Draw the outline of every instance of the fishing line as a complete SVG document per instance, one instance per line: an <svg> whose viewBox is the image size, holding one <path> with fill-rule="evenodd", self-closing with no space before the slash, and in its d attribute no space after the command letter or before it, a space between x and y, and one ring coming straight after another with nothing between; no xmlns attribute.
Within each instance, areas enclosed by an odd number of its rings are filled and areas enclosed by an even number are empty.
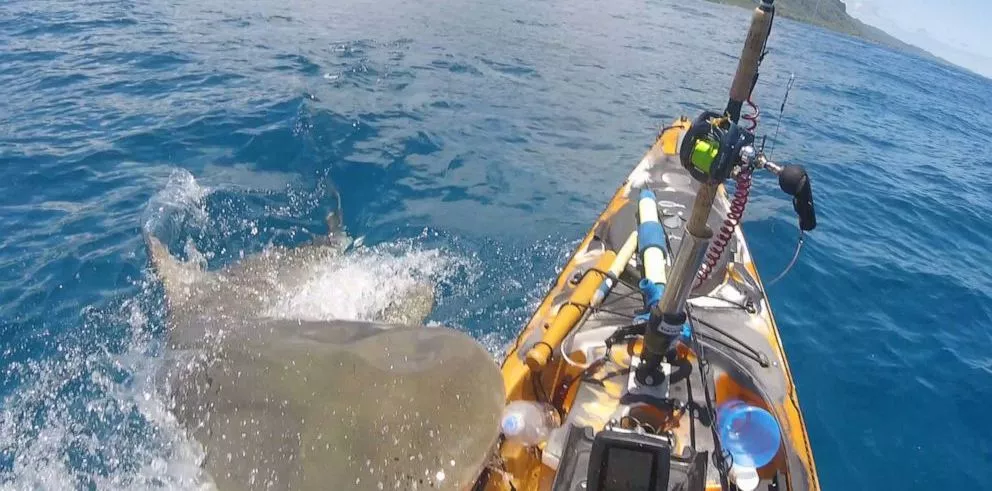
<svg viewBox="0 0 992 491"><path fill-rule="evenodd" d="M805 233L800 230L800 234L797 246L791 260L783 271L768 283L768 287L773 285L784 277L793 267L797 262L803 245L805 240Z"/></svg>
<svg viewBox="0 0 992 491"><path fill-rule="evenodd" d="M772 158L777 141L784 114L784 110L788 102L790 94L796 80L796 73L792 72L788 81L781 105L770 147L767 153L770 160ZM804 243L805 235L801 227L799 237L793 256L790 261L783 271L770 281L767 286L772 286L786 276L791 270L797 262ZM820 0L817 0L812 17L814 20L818 18L819 12ZM807 55L809 51L808 44L803 51L803 59L807 59ZM762 139L761 150L764 151L765 141L764 136Z"/></svg>
<svg viewBox="0 0 992 491"><path fill-rule="evenodd" d="M776 143L785 107L786 107L790 93L796 79L796 73L794 70L790 75L790 76L780 109L779 115L777 119L776 127L772 140L770 149L767 154L770 160L772 157ZM812 17L813 20L816 20L819 14L820 0L817 0ZM802 58L806 60L809 50L809 44L803 49ZM762 140L761 150L764 150L764 137Z"/></svg>
<svg viewBox="0 0 992 491"><path fill-rule="evenodd" d="M768 154L769 160L773 154L775 145L776 144L785 108L792 88L796 79L795 73L794 72L790 74L790 78L780 107L780 112L776 122L776 126ZM762 145L762 151L764 146L764 139Z"/></svg>

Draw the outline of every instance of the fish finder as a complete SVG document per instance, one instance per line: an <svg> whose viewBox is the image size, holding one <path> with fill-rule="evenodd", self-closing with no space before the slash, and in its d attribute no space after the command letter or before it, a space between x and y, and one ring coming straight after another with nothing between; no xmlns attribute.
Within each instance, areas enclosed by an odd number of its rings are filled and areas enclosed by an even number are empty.
<svg viewBox="0 0 992 491"><path fill-rule="evenodd" d="M671 446L666 437L618 428L609 428L595 433L592 428L570 426L564 453L552 490L557 491L666 491L674 489L685 491L703 491L708 454L692 452L685 456L673 456Z"/></svg>
<svg viewBox="0 0 992 491"><path fill-rule="evenodd" d="M668 486L671 455L671 449L667 440L656 436L625 431L610 430L599 432L593 443L589 461L587 487L588 491L644 491L667 490Z"/></svg>

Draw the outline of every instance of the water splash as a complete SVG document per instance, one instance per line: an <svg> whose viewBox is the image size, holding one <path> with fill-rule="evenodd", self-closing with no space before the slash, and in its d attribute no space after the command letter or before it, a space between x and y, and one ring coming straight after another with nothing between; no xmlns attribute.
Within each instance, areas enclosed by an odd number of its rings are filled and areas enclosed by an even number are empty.
<svg viewBox="0 0 992 491"><path fill-rule="evenodd" d="M18 390L0 400L0 489L208 489L210 479L200 469L205 450L188 436L170 411L171 402L160 376L163 367L175 362L163 346L164 305L161 287L147 270L133 285L136 294L103 307L85 309L82 324L70 341L58 345L59 356L8 364L4 377L18 380ZM472 268L477 265L457 255L422 245L423 237L369 246L357 246L343 255L308 265L308 277L303 287L279 291L269 312L274 316L307 319L370 319L382 312L396 296L412 294L420 286L451 288L451 282L473 277ZM162 190L148 202L143 220L144 231L168 235L185 246L185 257L204 266L214 251L197 249L190 237L210 228L227 227L241 219L213 215L206 203L216 188L203 186L186 170L175 170Z"/></svg>
<svg viewBox="0 0 992 491"><path fill-rule="evenodd" d="M311 265L308 279L301 288L282 292L265 314L272 317L317 320L345 319L352 320L375 320L399 298L426 294L420 290L427 287L433 291L438 283L446 282L468 266L465 261L436 249L422 249L411 242L378 245L373 247L359 247L343 256L327 259Z"/></svg>
<svg viewBox="0 0 992 491"><path fill-rule="evenodd" d="M196 442L189 440L168 410L168 402L162 393L156 375L162 361L155 356L160 348L149 323L156 305L154 288L145 281L138 296L104 310L87 312L82 332L120 326L127 337L124 350L116 351L111 346L59 345L62 357L11 364L6 375L22 379L21 389L3 399L0 414L0 451L11 472L0 474L0 488L5 489L192 489L203 486L198 464L204 455Z"/></svg>
<svg viewBox="0 0 992 491"><path fill-rule="evenodd" d="M209 216L205 203L212 190L211 188L201 185L189 171L184 169L174 169L166 184L147 204L143 219L143 232L152 234L165 240L171 239L173 235L190 228L202 228L208 223Z"/></svg>

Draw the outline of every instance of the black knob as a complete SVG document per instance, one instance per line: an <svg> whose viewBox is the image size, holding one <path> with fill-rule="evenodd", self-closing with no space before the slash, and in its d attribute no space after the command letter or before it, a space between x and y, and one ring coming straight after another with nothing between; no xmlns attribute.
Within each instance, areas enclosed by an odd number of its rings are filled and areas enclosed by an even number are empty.
<svg viewBox="0 0 992 491"><path fill-rule="evenodd" d="M814 205L810 181L807 173L803 167L799 165L790 165L784 167L782 171L779 175L779 183L782 190L793 197L793 202L794 208L799 217L799 225L802 231L812 231L816 226L815 206Z"/></svg>

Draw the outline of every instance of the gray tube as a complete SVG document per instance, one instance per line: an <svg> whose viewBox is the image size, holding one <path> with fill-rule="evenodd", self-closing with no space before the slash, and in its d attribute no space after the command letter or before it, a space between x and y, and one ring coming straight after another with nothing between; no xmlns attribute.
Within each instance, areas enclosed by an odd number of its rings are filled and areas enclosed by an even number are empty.
<svg viewBox="0 0 992 491"><path fill-rule="evenodd" d="M682 240L681 246L677 254L671 271L671 275L662 298L657 307L659 314L676 314L684 311L684 307L694 284L696 275L701 265L713 234L709 226L702 228L703 236L698 236L687 228Z"/></svg>

